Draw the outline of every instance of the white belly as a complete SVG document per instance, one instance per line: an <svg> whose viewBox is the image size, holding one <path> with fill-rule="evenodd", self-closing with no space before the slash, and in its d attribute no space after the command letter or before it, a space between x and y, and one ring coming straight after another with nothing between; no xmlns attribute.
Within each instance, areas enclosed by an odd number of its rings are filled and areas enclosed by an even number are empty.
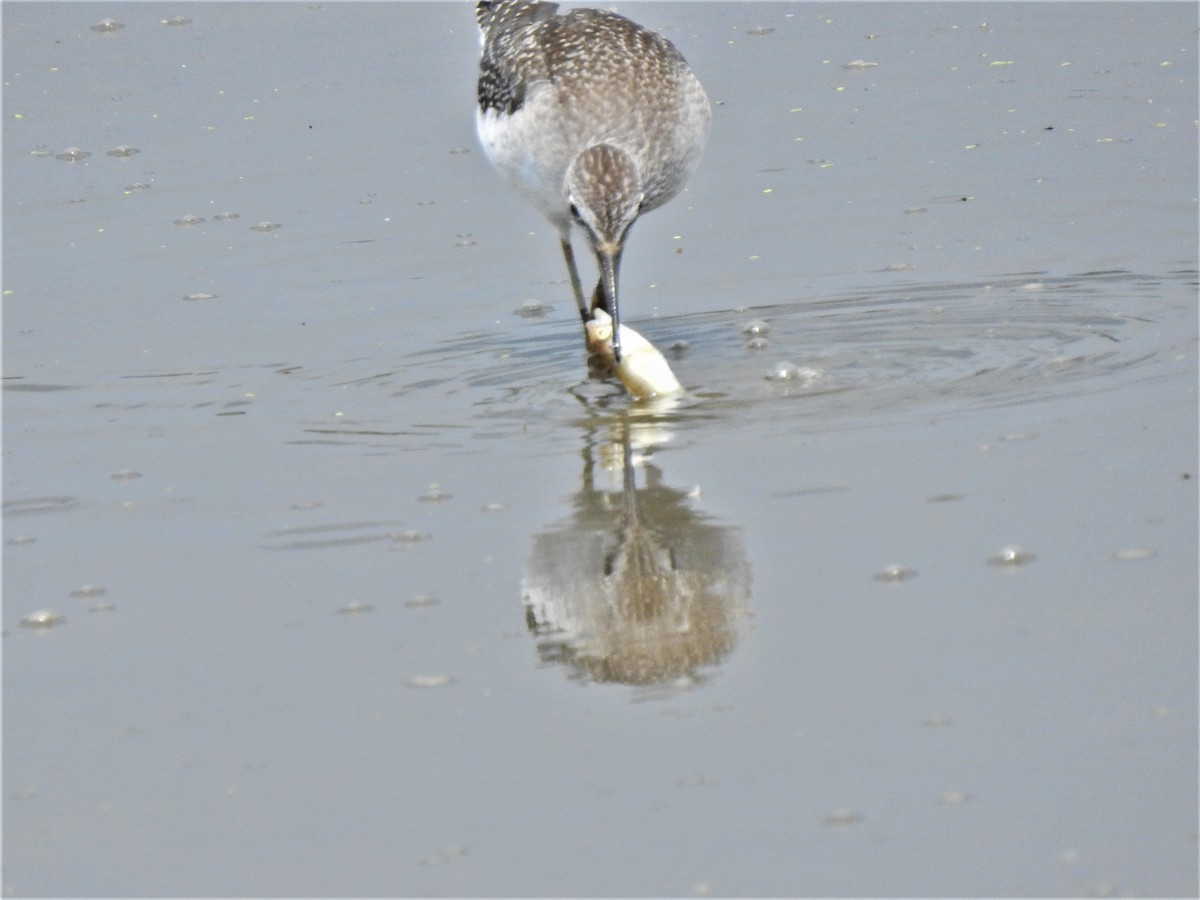
<svg viewBox="0 0 1200 900"><path fill-rule="evenodd" d="M494 109L478 110L476 120L479 139L491 164L527 201L531 203L565 236L569 233L571 221L564 185L566 171L571 161L572 147L556 127L553 92L546 87L532 89L524 105L513 115L502 114Z"/></svg>

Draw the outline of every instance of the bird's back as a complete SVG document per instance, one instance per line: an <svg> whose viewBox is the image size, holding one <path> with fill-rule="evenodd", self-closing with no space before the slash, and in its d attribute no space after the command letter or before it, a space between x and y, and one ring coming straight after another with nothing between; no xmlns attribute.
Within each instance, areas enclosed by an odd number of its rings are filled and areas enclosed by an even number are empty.
<svg viewBox="0 0 1200 900"><path fill-rule="evenodd" d="M480 135L494 165L527 191L544 195L534 200L553 218L546 206L561 190L565 171L577 154L590 145L603 142L622 148L638 164L645 210L656 208L676 195L698 162L708 133L711 114L708 99L680 53L669 41L617 14L582 8L557 16L555 4L511 0L483 1L476 7L484 42L479 85ZM497 123L508 133L497 136Z"/></svg>

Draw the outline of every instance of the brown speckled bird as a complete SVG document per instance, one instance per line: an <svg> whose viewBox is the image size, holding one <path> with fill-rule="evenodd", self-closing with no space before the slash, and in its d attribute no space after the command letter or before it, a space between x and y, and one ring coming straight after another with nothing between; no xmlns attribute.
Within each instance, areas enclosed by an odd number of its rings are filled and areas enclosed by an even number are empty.
<svg viewBox="0 0 1200 900"><path fill-rule="evenodd" d="M630 228L641 214L665 204L679 192L699 161L710 129L711 111L707 95L679 51L666 39L615 13L580 8L559 15L558 4L525 0L480 0L475 8L483 45L478 86L477 126L482 145L493 166L557 228L579 312L586 324L595 308L603 308L613 319L613 355L620 362L618 284L622 248ZM590 309L584 297L570 241L572 225L581 227L596 257L600 274Z"/></svg>

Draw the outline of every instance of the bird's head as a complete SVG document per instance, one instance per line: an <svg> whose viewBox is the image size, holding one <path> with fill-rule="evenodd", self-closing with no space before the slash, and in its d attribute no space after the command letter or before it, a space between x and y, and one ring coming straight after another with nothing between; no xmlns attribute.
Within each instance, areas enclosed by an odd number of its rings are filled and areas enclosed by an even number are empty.
<svg viewBox="0 0 1200 900"><path fill-rule="evenodd" d="M626 233L640 213L643 197L636 163L628 153L611 144L602 143L589 146L575 158L568 170L565 187L573 218L584 228L595 253L619 254Z"/></svg>
<svg viewBox="0 0 1200 900"><path fill-rule="evenodd" d="M567 171L565 189L573 220L584 228L600 268L603 305L613 320L613 347L615 360L619 363L621 358L618 294L618 276L624 239L640 212L644 197L636 164L630 155L614 145L602 143L589 146L575 158Z"/></svg>

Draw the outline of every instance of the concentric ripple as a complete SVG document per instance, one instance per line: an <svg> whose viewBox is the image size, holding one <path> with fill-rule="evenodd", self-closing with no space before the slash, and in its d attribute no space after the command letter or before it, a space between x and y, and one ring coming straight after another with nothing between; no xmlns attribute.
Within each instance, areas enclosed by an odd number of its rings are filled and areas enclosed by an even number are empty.
<svg viewBox="0 0 1200 900"><path fill-rule="evenodd" d="M1158 377L1175 369L1194 326L1195 272L1185 271L1154 277L1110 270L1060 278L1021 274L986 282L921 284L727 311L691 314L636 324L659 347L686 341L689 353L671 363L690 393L679 416L730 415L732 409L763 415L762 403L828 418L894 419L917 413L940 415L1117 389L1135 379ZM424 372L446 368L446 379L425 380L429 389L484 389L488 395L475 403L479 415L559 418L565 407L602 406L629 402L615 386L588 381L583 369L582 348L574 320L463 336L425 354ZM748 347L746 328L767 342Z"/></svg>
<svg viewBox="0 0 1200 900"><path fill-rule="evenodd" d="M974 410L1112 391L1137 380L1170 376L1193 360L1196 272L1182 271L1154 277L1113 270L1058 278L1025 273L984 282L917 284L767 305L634 322L639 331L661 348L686 347L686 352L667 356L689 393L670 413L679 425L719 418L805 430L883 425L919 415L951 415ZM412 424L389 434L436 443L440 437L462 447L472 438L543 426L549 436L564 422L632 404L619 385L588 377L577 319L565 316L461 335L398 361L392 370L340 383L389 389L397 396L429 399L422 406L441 412L437 422ZM346 423L332 431L351 438L355 428ZM361 436L386 437L366 427Z"/></svg>

